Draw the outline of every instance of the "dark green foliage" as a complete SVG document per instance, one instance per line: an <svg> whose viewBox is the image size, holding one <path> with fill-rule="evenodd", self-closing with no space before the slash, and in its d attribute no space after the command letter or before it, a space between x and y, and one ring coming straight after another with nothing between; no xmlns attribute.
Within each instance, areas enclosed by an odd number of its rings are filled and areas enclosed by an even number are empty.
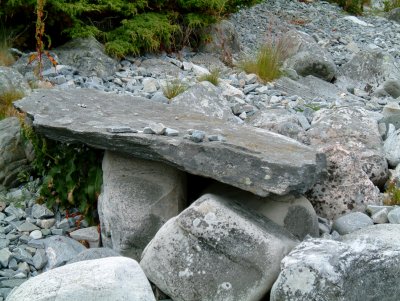
<svg viewBox="0 0 400 301"><path fill-rule="evenodd" d="M44 202L51 209L55 204L65 209L72 208L78 208L80 212L89 222L93 223L96 216L97 200L101 190L102 180L102 173L101 164L103 153L102 151L92 149L82 144L65 144L46 139L33 131L31 127L23 124L23 136L30 140L34 146L35 154L35 159L33 163L34 170L43 180L40 191L40 201Z"/></svg>
<svg viewBox="0 0 400 301"><path fill-rule="evenodd" d="M261 0L47 0L45 8L46 14L46 32L52 38L53 46L61 45L71 38L93 36L105 44L108 52L117 57L122 57L128 54L136 54L148 51L176 50L185 45L195 46L199 42L208 37L203 31L205 27L242 6L255 4ZM6 26L13 28L18 28L25 33L15 46L20 47L24 46L33 48L34 26L35 17L34 13L37 0L0 0L1 5L0 16L5 22Z"/></svg>
<svg viewBox="0 0 400 301"><path fill-rule="evenodd" d="M333 2L339 3L337 4L343 8L343 9L351 14L357 15L361 15L363 12L363 5L366 4L367 4L371 1L369 0L333 0Z"/></svg>

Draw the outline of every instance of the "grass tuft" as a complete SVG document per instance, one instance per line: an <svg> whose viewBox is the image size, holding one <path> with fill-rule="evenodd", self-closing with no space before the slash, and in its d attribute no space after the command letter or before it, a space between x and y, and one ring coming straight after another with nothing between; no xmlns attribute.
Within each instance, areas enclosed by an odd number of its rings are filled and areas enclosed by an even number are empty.
<svg viewBox="0 0 400 301"><path fill-rule="evenodd" d="M16 61L10 52L10 48L12 47L13 34L7 31L1 23L0 24L0 66L10 66Z"/></svg>
<svg viewBox="0 0 400 301"><path fill-rule="evenodd" d="M199 77L198 79L200 82L205 81L207 81L211 83L215 86L218 86L219 82L220 71L217 69L213 69L209 74L205 74Z"/></svg>
<svg viewBox="0 0 400 301"><path fill-rule="evenodd" d="M255 58L248 58L244 60L239 63L239 68L243 69L247 73L252 73L257 74L261 81L268 82L273 80L279 78L282 74L280 70L282 63L285 58L285 48L282 41L279 39L274 43L266 44L260 48Z"/></svg>
<svg viewBox="0 0 400 301"><path fill-rule="evenodd" d="M1 94L0 95L0 120L4 119L5 118L15 116L17 117L19 113L18 112L13 106L13 101L15 101L24 97L26 95L20 91L14 90L12 91L8 91Z"/></svg>
<svg viewBox="0 0 400 301"><path fill-rule="evenodd" d="M166 83L166 84L162 89L165 96L166 97L170 100L180 94L187 90L187 86L181 81L177 79L174 80Z"/></svg>

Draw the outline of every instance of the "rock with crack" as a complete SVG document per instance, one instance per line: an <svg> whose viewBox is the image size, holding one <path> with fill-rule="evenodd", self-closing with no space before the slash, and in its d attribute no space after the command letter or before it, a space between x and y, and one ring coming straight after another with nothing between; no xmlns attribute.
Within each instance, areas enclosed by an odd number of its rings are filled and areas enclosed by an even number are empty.
<svg viewBox="0 0 400 301"><path fill-rule="evenodd" d="M33 124L36 130L51 139L67 142L81 142L96 148L113 150L140 158L163 162L193 174L211 178L265 197L271 193L284 195L292 191L303 193L312 186L325 166L325 156L294 140L265 130L231 123L194 112L188 108L182 109L178 106L166 105L126 95L118 95L86 89L77 90L40 90L14 104L34 120ZM111 125L120 124L138 130L147 126L150 122L161 123L182 133L191 128L203 131L209 135L220 135L226 138L225 142L206 141L195 143L181 136L172 136L148 135L141 133L111 133L106 130ZM79 106L84 101L85 107Z"/></svg>

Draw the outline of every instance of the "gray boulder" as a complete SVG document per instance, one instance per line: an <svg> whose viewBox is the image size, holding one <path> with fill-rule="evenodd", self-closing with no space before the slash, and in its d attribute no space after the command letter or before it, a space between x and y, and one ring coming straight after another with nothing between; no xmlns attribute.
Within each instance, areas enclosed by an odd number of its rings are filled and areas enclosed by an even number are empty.
<svg viewBox="0 0 400 301"><path fill-rule="evenodd" d="M101 224L103 245L113 249L119 253L135 259L139 259L143 250L164 223L169 219L179 214L185 204L185 175L178 170L162 163L134 158L107 151L103 159L103 190L99 202L99 216Z"/></svg>
<svg viewBox="0 0 400 301"><path fill-rule="evenodd" d="M388 168L383 148L382 147L382 141L377 122L371 114L362 107L353 106L351 107L343 107L321 110L315 113L311 126L307 133L312 145L321 151L323 148L338 145L345 150L352 153L360 163L363 169L375 185L383 185L388 177Z"/></svg>
<svg viewBox="0 0 400 301"><path fill-rule="evenodd" d="M400 69L395 59L389 53L378 50L370 50L366 51L361 51L354 55L352 59L341 67L339 71L341 76L338 80L337 84L342 87L353 88L358 88L363 90L372 92L376 90L376 88L388 80L400 80Z"/></svg>
<svg viewBox="0 0 400 301"><path fill-rule="evenodd" d="M41 300L54 301L81 300L90 301L107 301L111 300L126 301L155 301L150 284L137 262L131 259L122 257L110 257L106 258L77 262L61 267L52 270L31 278L10 293L7 299L9 301L37 301Z"/></svg>
<svg viewBox="0 0 400 301"><path fill-rule="evenodd" d="M178 77L181 72L182 72L181 68L170 62L168 62L164 59L152 58L148 59L146 59L140 62L137 62L139 65L138 71L139 69L141 74L142 75L157 77L167 77L169 76ZM174 63L178 63L181 64L180 60Z"/></svg>
<svg viewBox="0 0 400 301"><path fill-rule="evenodd" d="M219 88L207 81L203 81L194 85L184 92L175 97L171 99L171 105L180 107L181 110L184 110L184 108L189 107L194 111L208 116L226 120L231 119L234 117L225 98L220 96L221 92Z"/></svg>
<svg viewBox="0 0 400 301"><path fill-rule="evenodd" d="M117 69L117 62L105 54L104 46L93 37L87 38L78 38L70 41L53 51L58 55L60 63L74 67L82 76L96 76L101 78L109 76L115 73Z"/></svg>
<svg viewBox="0 0 400 301"><path fill-rule="evenodd" d="M207 31L211 38L209 42L201 46L202 52L208 53L212 53L220 56L222 61L226 61L232 63L232 54L240 51L240 43L239 38L234 25L230 22L226 20L223 20L217 24L212 25Z"/></svg>
<svg viewBox="0 0 400 301"><path fill-rule="evenodd" d="M13 68L0 66L0 96L7 94L7 93L20 94L21 97L27 95L31 93L31 89L26 81L22 75L18 71Z"/></svg>
<svg viewBox="0 0 400 301"><path fill-rule="evenodd" d="M400 165L400 129L396 130L395 130L394 126L390 124L386 139L384 143L384 149L385 155L391 167L396 167L399 163Z"/></svg>
<svg viewBox="0 0 400 301"><path fill-rule="evenodd" d="M18 118L13 117L11 118L7 118L0 121L0 184L9 187L16 187L19 183L18 176L20 172L27 171L29 170L29 161L27 157L27 154L29 146L23 140L21 136L21 127Z"/></svg>
<svg viewBox="0 0 400 301"><path fill-rule="evenodd" d="M290 95L297 95L308 101L318 98L323 99L327 104L332 105L345 105L352 104L364 105L364 101L360 98L349 93L346 89L337 87L336 85L332 84L312 75L308 75L310 76L303 77L295 81L287 77L283 77L277 80L275 83L276 88L289 94Z"/></svg>
<svg viewBox="0 0 400 301"><path fill-rule="evenodd" d="M287 68L294 69L299 75L303 76L312 75L318 77L327 81L331 81L336 75L336 67L330 54L318 45L312 37L306 33L294 30L291 30L282 36L282 43L285 47L284 51L286 51L289 58L284 63L284 67Z"/></svg>
<svg viewBox="0 0 400 301"><path fill-rule="evenodd" d="M144 251L140 264L146 275L154 284L175 301L220 300L239 300L243 301L252 300L259 300L271 287L277 276L280 261L297 243L295 239L290 233L266 218L242 207L236 203L211 194L205 194L178 216L168 221L160 230Z"/></svg>
<svg viewBox="0 0 400 301"><path fill-rule="evenodd" d="M357 158L356 154L340 146L333 145L323 149L328 158L327 170L327 174L321 177L314 186L307 194L307 197L313 205L318 215L332 220L346 213L357 211L365 211L367 205L381 205L382 202L379 190L371 181Z"/></svg>
<svg viewBox="0 0 400 301"><path fill-rule="evenodd" d="M359 212L353 212L342 216L336 219L333 224L332 229L336 231L340 234L342 235L351 233L368 226L373 225L373 220L367 215L363 213Z"/></svg>
<svg viewBox="0 0 400 301"><path fill-rule="evenodd" d="M60 266L64 265L82 251L86 249L83 245L73 239L63 236L55 235L47 238L35 241L35 244L43 244L48 260L44 268L45 271L53 269Z"/></svg>
<svg viewBox="0 0 400 301"><path fill-rule="evenodd" d="M25 53L21 55L21 56L12 67L15 69L27 79L30 80L34 80L38 79L39 66L38 65L38 59L28 64L31 56L36 55L36 52L31 52L29 53ZM42 71L49 69L55 68L49 58L45 54L42 57ZM60 62L58 57L55 53L51 51L50 54L54 60L58 63Z"/></svg>
<svg viewBox="0 0 400 301"><path fill-rule="evenodd" d="M397 300L400 293L400 289L398 285L398 276L400 272L400 241L398 237L400 225L374 225L341 237L340 242L326 239L311 239L304 241L299 245L287 256L282 260L281 272L271 291L271 301L277 301L294 300L298 301L321 300L331 301L352 300L375 300L390 301Z"/></svg>
<svg viewBox="0 0 400 301"><path fill-rule="evenodd" d="M34 129L51 139L66 142L82 142L96 148L114 150L143 159L163 162L193 174L214 179L264 197L271 193L282 195L292 192L304 193L314 184L325 164L325 156L294 140L262 129L236 124L194 112L190 107L183 108L179 106L161 104L144 99L127 95L118 95L86 89L57 90L53 89L38 91L14 104L34 119ZM226 142L216 141L204 141L200 143L192 142L183 135L190 130L198 130L210 135L219 135L226 138ZM153 123L162 123L166 127L177 130L181 134L173 137L143 133L142 129ZM110 133L110 128L119 128L131 130L128 132Z"/></svg>
<svg viewBox="0 0 400 301"><path fill-rule="evenodd" d="M385 124L387 129L388 129L390 124L394 126L396 130L400 128L400 106L398 103L394 102L389 102L391 103L386 104L383 109L382 111L383 117L379 122ZM387 134L386 131L385 134Z"/></svg>
<svg viewBox="0 0 400 301"><path fill-rule="evenodd" d="M390 20L394 21L398 23L400 23L400 7L396 8L395 8L389 12L388 11L387 18Z"/></svg>

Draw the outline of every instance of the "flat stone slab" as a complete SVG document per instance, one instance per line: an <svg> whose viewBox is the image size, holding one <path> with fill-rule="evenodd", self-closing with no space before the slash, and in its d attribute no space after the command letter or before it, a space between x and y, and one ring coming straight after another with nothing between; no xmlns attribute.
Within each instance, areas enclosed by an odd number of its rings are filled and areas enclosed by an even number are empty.
<svg viewBox="0 0 400 301"><path fill-rule="evenodd" d="M206 177L246 190L261 196L266 196L270 193L283 195L293 191L303 193L311 187L325 165L325 157L311 148L289 138L261 129L232 123L190 111L190 108L157 103L143 98L107 93L94 90L82 89L60 90L52 89L50 90L38 90L27 97L16 102L15 106L26 113L34 120L33 124L36 130L51 139L69 143L80 142L96 148L112 150L132 155L140 158L164 162L189 173ZM222 135L226 141L205 141L197 143L185 138L185 134L192 129L203 131L208 135ZM142 133L142 129L161 122L165 127L178 130L179 136L168 136ZM113 132L109 128L129 127L133 131Z"/></svg>

